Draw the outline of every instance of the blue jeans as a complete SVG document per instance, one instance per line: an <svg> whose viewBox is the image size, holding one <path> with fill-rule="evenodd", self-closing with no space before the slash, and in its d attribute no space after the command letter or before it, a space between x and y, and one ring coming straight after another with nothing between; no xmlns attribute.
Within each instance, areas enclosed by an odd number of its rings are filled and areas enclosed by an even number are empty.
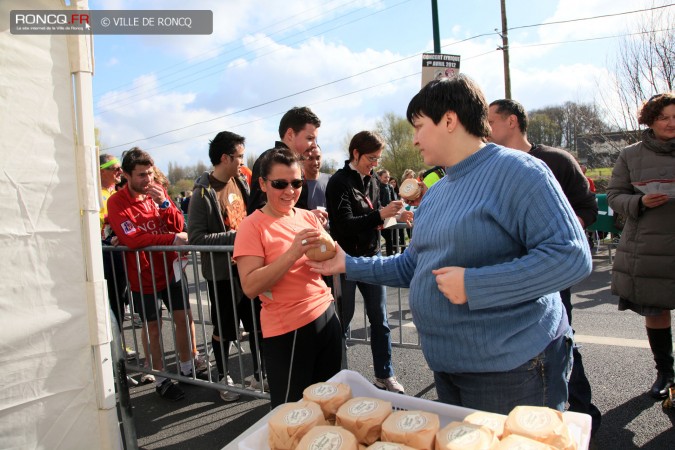
<svg viewBox="0 0 675 450"><path fill-rule="evenodd" d="M568 395L568 380L571 372L573 343L571 328L567 333L550 343L544 351L526 363L507 372L476 373L464 373L452 374L434 371L434 377L439 400L445 403L507 415L517 405L546 406L564 412Z"/></svg>
<svg viewBox="0 0 675 450"><path fill-rule="evenodd" d="M391 332L388 323L386 305L386 290L384 286L346 280L341 274L342 296L339 304L341 312L341 317L343 332L347 335L350 323L354 315L355 307L355 295L357 286L364 300L367 315L370 325L371 349L374 366L375 378L387 378L394 375L392 359Z"/></svg>

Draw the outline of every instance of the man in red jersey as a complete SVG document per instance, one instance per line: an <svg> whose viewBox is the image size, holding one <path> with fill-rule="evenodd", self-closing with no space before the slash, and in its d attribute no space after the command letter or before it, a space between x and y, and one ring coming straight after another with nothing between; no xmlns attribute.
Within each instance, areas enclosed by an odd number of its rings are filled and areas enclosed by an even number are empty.
<svg viewBox="0 0 675 450"><path fill-rule="evenodd" d="M126 258L130 289L132 293L135 310L144 322L143 339L146 343L149 339L151 363L154 370L163 370L162 355L160 344L161 334L161 306L155 299L161 299L172 314L175 330L177 350L180 358L181 373L191 376L194 367L194 352L191 347L195 335L194 326L186 290L181 285L182 270L177 252L126 252ZM154 161L149 154L136 147L125 153L122 163L122 169L128 184L108 200L108 220L121 245L136 249L150 246L187 245L187 233L183 232L184 222L183 214L169 199L167 193L161 185L155 182L153 169ZM174 401L183 398L184 392L168 378L156 376L156 392L163 398Z"/></svg>

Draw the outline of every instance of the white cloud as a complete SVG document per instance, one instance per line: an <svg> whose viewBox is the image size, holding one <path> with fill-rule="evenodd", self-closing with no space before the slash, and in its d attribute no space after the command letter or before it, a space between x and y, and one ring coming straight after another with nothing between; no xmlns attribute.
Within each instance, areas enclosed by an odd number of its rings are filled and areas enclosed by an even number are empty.
<svg viewBox="0 0 675 450"><path fill-rule="evenodd" d="M368 48L363 41L359 50L350 49L346 37L329 34L319 37L302 36L290 41L273 32L284 27L282 22L271 28L274 17L259 13L279 3L261 0L248 2L205 2L199 7L212 8L220 15L227 4L227 14L213 26L220 30L206 44L195 47L194 42L160 39L153 43L160 51L186 55L201 52L239 36L233 46L238 49L204 65L191 65L189 72L202 80L172 83L152 74L148 64L135 70L150 73L135 78L133 90L109 92L98 99L96 123L101 130L104 144L113 145L129 142L170 130L177 131L136 143L151 152L163 170L170 161L193 165L198 159L208 163L206 144L219 131L227 129L247 137L247 154L260 154L278 139L278 123L282 114L293 106L309 105L323 121L318 138L326 157L341 162L346 158L345 138L361 130L374 128L376 122L388 111L404 116L409 100L420 88L421 57L398 53L396 44ZM605 54L594 54L592 62L559 53L564 46L523 46L574 38L607 31L600 26L589 27L589 23L580 22L563 32L549 33L556 26L528 29L511 37L511 72L513 96L529 109L570 101L587 102L595 100L598 80L606 79ZM462 25L453 25L451 38L442 39L443 52L462 55L461 69L481 85L488 101L504 97L503 67L500 37L496 34L460 43L456 42L478 33ZM560 0L557 10L548 20L552 21L639 8L633 1L618 0L611 3L604 1ZM321 2L314 0L310 2L291 1L284 3L284 17L307 18L306 24L295 20L297 29L307 29L313 22L312 16L306 13ZM184 2L162 1L163 8L185 7ZM432 46L426 36L420 43L419 52ZM128 7L131 2L118 0L117 7ZM179 59L169 57L162 67ZM366 1L349 6L365 6ZM332 5L346 4L335 0Z"/></svg>

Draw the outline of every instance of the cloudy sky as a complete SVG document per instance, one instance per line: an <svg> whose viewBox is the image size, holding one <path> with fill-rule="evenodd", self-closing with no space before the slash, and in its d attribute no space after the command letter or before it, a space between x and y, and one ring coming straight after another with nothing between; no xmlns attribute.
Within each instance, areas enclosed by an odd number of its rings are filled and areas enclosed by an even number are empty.
<svg viewBox="0 0 675 450"><path fill-rule="evenodd" d="M346 158L345 140L360 130L371 129L389 111L403 117L410 98L420 89L422 52L433 52L431 0L204 0L197 2L159 0L142 2L143 9L212 9L215 31L209 36L95 36L96 71L94 78L95 121L105 151L116 154L136 145L149 151L164 171L170 161L189 166L200 160L208 164L207 143L220 130L230 130L247 138L247 154L260 154L278 139L278 123L282 114L293 106L310 106L322 120L318 139L326 157L341 162ZM512 88L512 96L530 109L572 101L593 103L606 88L620 43L643 14L634 11L671 3L664 0L507 0ZM461 55L461 70L479 82L489 101L504 97L503 55L500 49L501 14L499 0L474 0L470 2L438 0L442 53ZM138 9L138 2L122 0L90 0L90 9Z"/></svg>

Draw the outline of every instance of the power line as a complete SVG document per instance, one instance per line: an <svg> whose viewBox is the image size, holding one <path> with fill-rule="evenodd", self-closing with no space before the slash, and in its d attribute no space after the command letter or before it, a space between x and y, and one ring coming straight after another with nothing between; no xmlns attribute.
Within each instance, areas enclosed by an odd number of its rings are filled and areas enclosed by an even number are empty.
<svg viewBox="0 0 675 450"><path fill-rule="evenodd" d="M234 59L228 59L191 74L175 79L167 85L163 86L165 88L176 88L215 75L220 74L219 68L226 65ZM133 99L137 97L146 98L151 96L158 92L160 87L156 85L153 89L135 94L125 99L132 101L113 102L96 111L97 114L101 115L136 102ZM412 1L410 0L404 0L400 2L383 9L367 15L322 31L315 34L290 43L291 46L308 40L315 37L365 19L372 16L386 11ZM348 13L326 22L309 28L300 33L290 36L289 38L306 33L307 31L315 29L358 12L358 10ZM274 53L280 50L277 49L251 58L249 62ZM195 78L190 77L211 69L219 69L217 70ZM175 85L170 84L185 79L190 78L186 82ZM141 85L124 92L131 92L144 86ZM268 44L254 50L258 51L273 44ZM242 62L230 67L236 67L245 63ZM243 45L237 48L244 47ZM364 7L359 9L366 9Z"/></svg>
<svg viewBox="0 0 675 450"><path fill-rule="evenodd" d="M105 149L112 149L151 139L168 134L238 114L302 94L309 92L334 84L395 64L402 62L421 55L423 52L419 52L408 56L355 74L325 83L271 100L226 114L202 121L197 122L177 128L158 133L150 136L109 147ZM514 49L534 46L540 46L588 41L615 38L647 33L643 32L603 37L564 41L553 43L544 43L513 47ZM447 47L478 38L494 34L494 32L484 33L442 46ZM494 52L490 51L474 56L465 58L465 60L476 58ZM618 13L612 15L623 15L635 13L636 11ZM656 7L638 11L636 12L642 12L654 9L658 9L663 7ZM591 18L579 18L571 21L578 21L587 20ZM511 29L530 27L532 25L511 28ZM539 26L551 25L555 23L544 23ZM610 15L603 15L596 18L603 18Z"/></svg>
<svg viewBox="0 0 675 450"><path fill-rule="evenodd" d="M200 59L201 56L217 51L229 45L238 42L239 37L231 41L186 59L176 64L162 68L157 71L159 73L174 69L179 65L186 64L196 59ZM351 0L327 10L323 5L313 9L322 9L323 13L304 19L307 21L324 16L337 9L358 1L360 0ZM287 22L291 19L301 16L308 11L303 11L280 20L273 24L263 28L258 32L263 32L266 30L271 29L277 26L281 23ZM273 36L298 26L302 22L296 22L286 27L271 33L265 36ZM188 66L167 75L169 77L174 74L187 70L194 66ZM198 65L205 63L209 60L221 56L219 54L196 63ZM125 90L125 92L135 91L143 86L133 86ZM115 90L130 85L129 82L124 84L110 89ZM225 55L245 46L241 45L224 53ZM254 43L263 39L259 39L252 42ZM101 98L102 94L95 98Z"/></svg>

